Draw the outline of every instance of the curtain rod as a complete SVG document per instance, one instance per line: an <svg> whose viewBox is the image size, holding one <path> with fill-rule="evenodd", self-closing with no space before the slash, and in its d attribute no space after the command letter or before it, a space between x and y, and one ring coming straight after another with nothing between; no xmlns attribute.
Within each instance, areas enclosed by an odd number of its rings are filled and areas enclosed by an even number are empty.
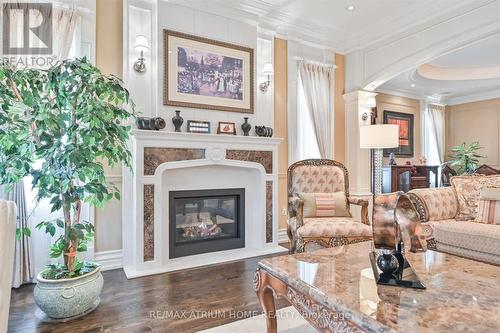
<svg viewBox="0 0 500 333"><path fill-rule="evenodd" d="M333 68L333 69L337 68L337 66L333 64L328 63L324 63L316 61L309 60L301 57L295 56L294 55L293 59L298 61L302 61L313 64Z"/></svg>

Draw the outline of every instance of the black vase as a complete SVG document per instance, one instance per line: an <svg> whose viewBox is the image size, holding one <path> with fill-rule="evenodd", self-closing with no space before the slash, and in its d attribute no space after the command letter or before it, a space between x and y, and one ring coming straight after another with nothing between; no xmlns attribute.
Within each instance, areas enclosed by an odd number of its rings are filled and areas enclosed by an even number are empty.
<svg viewBox="0 0 500 333"><path fill-rule="evenodd" d="M250 123L248 121L248 117L244 117L244 122L241 126L241 128L243 131L243 135L245 136L249 136L249 133L252 127Z"/></svg>
<svg viewBox="0 0 500 333"><path fill-rule="evenodd" d="M184 121L184 120L180 115L180 111L176 110L175 112L176 114L172 119L173 125L174 123L175 131L176 132L181 132L181 127Z"/></svg>

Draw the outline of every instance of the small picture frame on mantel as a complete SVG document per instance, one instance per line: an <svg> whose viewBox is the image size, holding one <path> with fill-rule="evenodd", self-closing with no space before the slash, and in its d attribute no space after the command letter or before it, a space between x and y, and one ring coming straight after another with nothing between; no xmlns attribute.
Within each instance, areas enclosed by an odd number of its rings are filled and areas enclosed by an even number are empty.
<svg viewBox="0 0 500 333"><path fill-rule="evenodd" d="M207 121L188 120L187 123L187 132L191 133L195 133L208 134L210 133L210 123L211 122Z"/></svg>
<svg viewBox="0 0 500 333"><path fill-rule="evenodd" d="M236 135L236 126L234 122L219 122L218 125L217 130L217 134L223 134L232 135Z"/></svg>

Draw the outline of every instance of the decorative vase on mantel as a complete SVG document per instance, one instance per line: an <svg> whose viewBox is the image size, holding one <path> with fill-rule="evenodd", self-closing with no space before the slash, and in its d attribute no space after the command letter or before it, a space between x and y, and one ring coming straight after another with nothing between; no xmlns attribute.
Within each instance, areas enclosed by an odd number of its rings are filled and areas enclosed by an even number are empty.
<svg viewBox="0 0 500 333"><path fill-rule="evenodd" d="M241 126L241 128L243 131L243 135L245 136L249 136L249 133L252 127L252 126L248 121L248 117L244 117L244 122Z"/></svg>
<svg viewBox="0 0 500 333"><path fill-rule="evenodd" d="M180 116L180 112L182 111L177 110L175 111L176 115L172 118L172 121L174 125L175 129L175 132L181 132L181 127L184 121L184 119Z"/></svg>

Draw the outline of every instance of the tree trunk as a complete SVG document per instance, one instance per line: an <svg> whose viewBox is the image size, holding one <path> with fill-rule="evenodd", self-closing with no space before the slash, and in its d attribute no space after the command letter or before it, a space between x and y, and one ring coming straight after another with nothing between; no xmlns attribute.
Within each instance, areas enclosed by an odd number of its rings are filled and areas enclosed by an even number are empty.
<svg viewBox="0 0 500 333"><path fill-rule="evenodd" d="M71 205L68 201L66 195L62 195L62 205L65 227L65 232L64 236L67 247L66 251L63 254L64 259L64 263L70 272L74 272L74 268L76 253L76 248L74 245L74 240L68 236L68 231L72 227L71 214Z"/></svg>

